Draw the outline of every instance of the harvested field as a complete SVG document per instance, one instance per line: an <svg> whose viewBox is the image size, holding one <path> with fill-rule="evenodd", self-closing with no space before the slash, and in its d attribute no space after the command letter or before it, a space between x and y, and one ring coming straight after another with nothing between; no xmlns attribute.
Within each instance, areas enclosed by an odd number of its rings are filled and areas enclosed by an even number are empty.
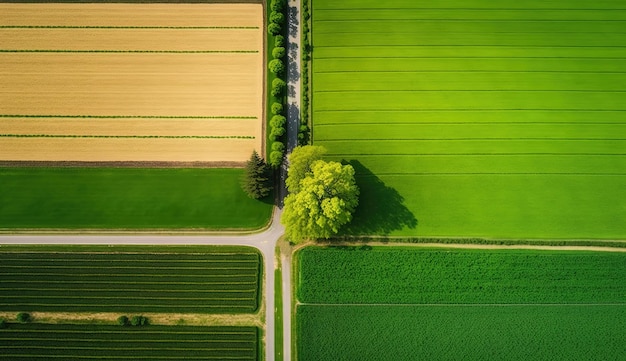
<svg viewBox="0 0 626 361"><path fill-rule="evenodd" d="M263 20L261 4L141 4L1 4L0 10L0 143L3 150L0 160L79 161L124 161L239 162L246 160L254 148L261 153L263 146Z"/></svg>

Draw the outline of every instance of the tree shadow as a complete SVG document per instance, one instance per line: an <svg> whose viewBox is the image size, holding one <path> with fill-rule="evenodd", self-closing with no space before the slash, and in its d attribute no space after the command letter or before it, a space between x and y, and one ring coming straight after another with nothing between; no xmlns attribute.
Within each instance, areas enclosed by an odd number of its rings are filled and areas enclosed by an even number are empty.
<svg viewBox="0 0 626 361"><path fill-rule="evenodd" d="M353 216L352 222L342 228L340 233L346 235L388 235L393 231L405 228L413 229L417 227L418 221L413 214L404 204L404 199L395 189L388 186L378 177L357 160L353 160L346 162L354 168L356 176L356 182L360 189L359 204Z"/></svg>
<svg viewBox="0 0 626 361"><path fill-rule="evenodd" d="M297 31L299 23L299 13L298 8L294 6L290 6L288 9L288 20L289 28L288 32L290 37L296 37L297 35Z"/></svg>

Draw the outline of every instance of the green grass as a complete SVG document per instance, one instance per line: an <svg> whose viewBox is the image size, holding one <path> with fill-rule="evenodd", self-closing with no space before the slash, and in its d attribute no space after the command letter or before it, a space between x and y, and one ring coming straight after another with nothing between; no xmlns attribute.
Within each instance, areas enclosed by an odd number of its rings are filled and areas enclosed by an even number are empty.
<svg viewBox="0 0 626 361"><path fill-rule="evenodd" d="M623 30L626 25L626 7L616 1L532 1L528 2L473 0L461 2L435 1L315 0L313 4L313 104L314 144L328 147L328 159L349 162L356 168L362 199L347 234L432 237L461 237L559 239L622 239L626 235L625 200L619 196L626 181L626 106L626 69Z"/></svg>
<svg viewBox="0 0 626 361"><path fill-rule="evenodd" d="M147 169L125 168L22 168L0 168L0 229L39 228L65 228L69 229L106 228L138 229L167 228L231 229L236 228L254 229L264 226L270 217L272 205L248 198L239 186L242 169Z"/></svg>
<svg viewBox="0 0 626 361"><path fill-rule="evenodd" d="M74 248L72 253L60 247L8 247L0 248L0 311L29 312L39 311L56 312L106 312L137 313L160 312L169 313L249 313L257 311L260 301L261 254L254 249L246 247L199 247L188 250L177 248L150 248L142 251L124 247L90 248Z"/></svg>
<svg viewBox="0 0 626 361"><path fill-rule="evenodd" d="M0 329L0 360L8 360L15 361L60 359L69 361L90 359L109 360L167 360L171 361L218 360L234 359L239 360L257 360L258 340L258 329L253 327L199 327L177 326L173 327L149 326L138 328L115 326L51 324L10 324L7 329Z"/></svg>
<svg viewBox="0 0 626 361"><path fill-rule="evenodd" d="M626 292L626 255L622 253L507 250L453 250L373 247L365 246L360 248L353 247L323 248L305 248L298 253L299 276L298 281L298 297L301 302L330 304L339 303L479 304L510 304L547 303L551 304L584 303L624 303Z"/></svg>
<svg viewBox="0 0 626 361"><path fill-rule="evenodd" d="M626 336L626 306L538 306L534 305L497 307L489 306L329 306L298 306L297 332L299 336L297 351L299 361L350 361L354 360L373 361L444 360L516 360L525 361L564 360L597 361L622 359L624 355L624 340Z"/></svg>
<svg viewBox="0 0 626 361"><path fill-rule="evenodd" d="M626 253L552 251L429 249L424 248L363 246L359 247L307 247L296 253L298 300L296 324L298 361L353 360L596 360L621 359L624 351L623 341L626 336L626 287L623 281L626 277Z"/></svg>

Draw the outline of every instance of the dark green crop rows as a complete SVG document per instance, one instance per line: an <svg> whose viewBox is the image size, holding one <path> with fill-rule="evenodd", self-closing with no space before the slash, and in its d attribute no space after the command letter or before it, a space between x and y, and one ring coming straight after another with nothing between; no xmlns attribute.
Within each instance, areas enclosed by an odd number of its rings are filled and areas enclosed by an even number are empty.
<svg viewBox="0 0 626 361"><path fill-rule="evenodd" d="M455 250L375 247L376 248L306 248L298 253L299 274L298 297L302 303L360 303L449 304L517 304L540 303L560 304L565 303L626 303L626 254L621 253L506 250Z"/></svg>
<svg viewBox="0 0 626 361"><path fill-rule="evenodd" d="M261 255L251 248L241 248L236 251L221 251L214 246L200 253L171 252L127 252L119 248L112 248L110 253L102 252L9 252L0 250L0 311L112 312L129 313L163 312L178 313L246 313L255 312L259 306L260 290Z"/></svg>
<svg viewBox="0 0 626 361"><path fill-rule="evenodd" d="M121 361L126 360L161 360L174 361L227 360L256 360L258 352L258 329L254 327L191 327L179 326L173 327L153 326L137 329L117 326L50 324L9 324L8 328L0 330L0 360L15 361L49 360L51 359L69 361L92 359Z"/></svg>
<svg viewBox="0 0 626 361"><path fill-rule="evenodd" d="M449 306L298 306L297 332L298 336L298 361L374 361L451 360L482 361L488 360L535 361L557 360L586 361L623 360L626 335L626 305L574 306Z"/></svg>

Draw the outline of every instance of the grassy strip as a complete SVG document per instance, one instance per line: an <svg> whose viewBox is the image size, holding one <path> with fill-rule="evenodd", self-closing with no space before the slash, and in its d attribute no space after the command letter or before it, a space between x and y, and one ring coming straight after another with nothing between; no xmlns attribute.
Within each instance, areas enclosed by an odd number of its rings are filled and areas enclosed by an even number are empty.
<svg viewBox="0 0 626 361"><path fill-rule="evenodd" d="M0 329L0 348L4 350L2 357L16 361L44 358L61 358L65 360L97 359L134 360L138 359L171 360L188 360L227 359L256 360L258 347L258 329L254 327L201 327L179 326L174 327L148 326L136 329L119 326L51 324L9 324L7 329ZM184 356L180 355L184 350Z"/></svg>
<svg viewBox="0 0 626 361"><path fill-rule="evenodd" d="M159 248L155 248L156 253L114 253L111 248L105 253L58 253L53 246L48 253L38 253L39 258L32 258L32 253L26 253L26 258L20 258L20 253L7 252L4 248L0 251L0 257L15 256L12 260L3 262L0 268L0 283L5 286L0 289L0 311L85 311L145 313L157 310L166 312L229 313L254 312L258 306L260 297L260 254L256 251L253 258L242 261L237 253L222 253L219 248L206 247L206 255L195 255L191 257L196 263L185 262L176 264L178 258L189 260L189 255L182 253L175 254L167 253L163 255L158 253ZM160 282L157 286L148 282L127 284L126 280L136 281L137 277ZM226 281L197 284L197 280L215 280L215 276ZM128 262L133 258L146 264L129 267ZM164 289L163 282L177 282L175 287ZM146 263L153 259L162 263L157 267ZM248 284L231 283L239 280L249 282L252 277L254 283ZM167 257L168 264L162 265L163 256ZM247 247L243 249L246 255L252 255ZM105 262L88 262L92 258ZM230 257L234 262L223 262ZM213 260L214 256L220 256L219 260ZM90 283L94 279L98 284ZM229 275L227 280L222 275Z"/></svg>
<svg viewBox="0 0 626 361"><path fill-rule="evenodd" d="M370 242L384 242L422 244L448 244L493 245L510 246L521 245L550 246L561 247L565 246L588 247L603 247L626 248L626 241L583 240L552 240L530 239L496 239L474 238L440 238L418 237L387 237L383 236L377 237L365 237L361 236L347 237L337 237L333 240L339 241L356 242L363 242L365 245Z"/></svg>
<svg viewBox="0 0 626 361"><path fill-rule="evenodd" d="M626 254L605 252L572 252L556 251L428 249L376 247L333 247L329 248L311 247L301 250L297 255L300 268L298 296L301 302L318 303L364 303L453 304L564 304L573 303L590 304L623 303L626 290Z"/></svg>
<svg viewBox="0 0 626 361"><path fill-rule="evenodd" d="M298 348L298 361L362 360L366 361L425 360L582 360L601 360L620 359L623 355L623 341L626 337L626 328L622 322L626 317L626 306L509 306L505 307L481 306L320 306L299 306L297 328L299 337Z"/></svg>
<svg viewBox="0 0 626 361"><path fill-rule="evenodd" d="M207 229L228 229L239 228L256 229L265 225L271 214L272 205L251 199L240 189L239 182L244 170L214 168L210 169L108 168L34 168L0 168L0 199L4 199L0 207L0 230L25 228L34 229L58 228L73 229L179 229L184 228Z"/></svg>
<svg viewBox="0 0 626 361"><path fill-rule="evenodd" d="M274 272L274 297L275 307L274 330L275 328L274 337L275 361L284 361L283 350L284 335L283 322L283 308L282 285L282 274L280 248L276 246L275 255L278 265Z"/></svg>
<svg viewBox="0 0 626 361"><path fill-rule="evenodd" d="M0 118L84 118L107 119L121 119L125 118L132 119L259 119L255 116L168 116L146 115L34 115L32 114L26 115L4 114L0 114Z"/></svg>
<svg viewBox="0 0 626 361"><path fill-rule="evenodd" d="M184 54L209 54L216 53L214 54L229 53L258 53L258 50L191 50L187 51L183 50L73 50L51 49L0 49L0 53L151 53Z"/></svg>
<svg viewBox="0 0 626 361"><path fill-rule="evenodd" d="M90 138L88 139L97 138L119 138L123 139L132 138L145 139L149 138L166 139L255 139L254 136L191 136L182 135L178 136L154 135L66 135L44 134L0 134L0 138Z"/></svg>

